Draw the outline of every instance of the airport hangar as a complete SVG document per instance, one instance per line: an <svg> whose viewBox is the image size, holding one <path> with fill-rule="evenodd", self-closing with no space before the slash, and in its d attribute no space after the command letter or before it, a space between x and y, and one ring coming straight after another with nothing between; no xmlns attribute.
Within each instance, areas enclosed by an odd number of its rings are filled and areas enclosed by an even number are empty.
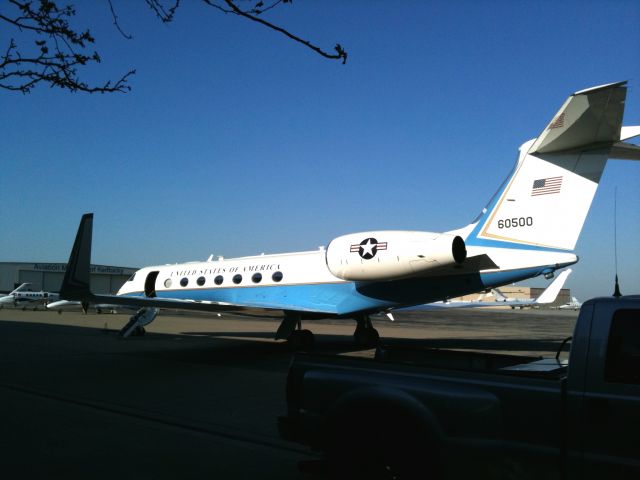
<svg viewBox="0 0 640 480"><path fill-rule="evenodd" d="M21 283L32 283L31 290L38 291L58 292L62 283L67 263L9 262L0 262L0 292L7 293L18 287ZM114 294L138 268L97 265L91 264L90 269L90 280L91 288L94 293L107 294Z"/></svg>
<svg viewBox="0 0 640 480"><path fill-rule="evenodd" d="M66 263L5 262L0 262L0 293L7 293L23 283L31 283L34 291L58 292L63 279L66 268ZM135 272L138 268L97 265L92 264L90 281L92 292L102 294L115 294L128 278ZM537 298L544 289L538 288L513 285L499 288L505 296L520 299L528 299ZM570 301L570 290L563 287L552 306L561 305ZM478 299L478 294L472 294L452 300L472 301ZM482 299L485 301L493 301L493 297Z"/></svg>

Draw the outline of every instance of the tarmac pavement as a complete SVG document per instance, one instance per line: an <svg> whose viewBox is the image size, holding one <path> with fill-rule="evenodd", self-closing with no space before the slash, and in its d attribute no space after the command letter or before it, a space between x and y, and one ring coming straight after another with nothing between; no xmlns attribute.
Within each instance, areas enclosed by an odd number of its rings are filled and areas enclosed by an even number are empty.
<svg viewBox="0 0 640 480"><path fill-rule="evenodd" d="M277 434L276 416L286 413L285 391L286 373L292 355L285 342L272 340L280 318L203 315L179 315L162 312L142 337L120 339L116 333L128 321L128 315L65 313L3 309L0 313L0 455L3 471L26 478L150 478L256 478L307 479L316 476L298 471L297 462L318 458L301 446L282 441ZM372 319L385 343L492 351L514 354L553 355L563 338L571 334L578 312L540 310L506 311L470 310L396 312L394 324L382 316ZM316 335L316 350L332 355L373 356L373 350L355 348L352 335L356 323L348 320L304 321Z"/></svg>

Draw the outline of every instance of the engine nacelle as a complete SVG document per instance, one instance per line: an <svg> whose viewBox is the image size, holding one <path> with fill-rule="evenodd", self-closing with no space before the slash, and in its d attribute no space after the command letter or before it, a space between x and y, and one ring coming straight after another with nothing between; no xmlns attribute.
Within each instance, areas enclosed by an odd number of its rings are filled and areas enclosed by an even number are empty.
<svg viewBox="0 0 640 480"><path fill-rule="evenodd" d="M403 231L374 231L345 235L332 240L327 248L326 255L327 265L332 274L339 278L351 281L388 280L417 275L437 267L462 263L466 258L467 253L464 241L461 237L442 233Z"/></svg>

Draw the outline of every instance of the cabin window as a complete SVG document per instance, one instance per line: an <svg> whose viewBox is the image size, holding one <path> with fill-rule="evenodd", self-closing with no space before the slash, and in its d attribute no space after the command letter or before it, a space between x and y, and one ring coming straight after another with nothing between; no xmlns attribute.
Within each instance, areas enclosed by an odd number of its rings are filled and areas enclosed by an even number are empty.
<svg viewBox="0 0 640 480"><path fill-rule="evenodd" d="M612 320L608 343L604 374L606 382L631 384L640 384L640 310L617 310Z"/></svg>
<svg viewBox="0 0 640 480"><path fill-rule="evenodd" d="M272 276L272 280L275 282L279 282L282 280L283 276L282 272L278 271L275 271Z"/></svg>
<svg viewBox="0 0 640 480"><path fill-rule="evenodd" d="M169 278L165 280L164 283L165 288L170 288L172 284L172 280Z"/></svg>
<svg viewBox="0 0 640 480"><path fill-rule="evenodd" d="M180 283L182 287L186 287L187 286L189 281L188 278L185 277L180 280Z"/></svg>
<svg viewBox="0 0 640 480"><path fill-rule="evenodd" d="M255 273L252 277L252 282L255 283L260 283L262 279L262 274L260 273Z"/></svg>
<svg viewBox="0 0 640 480"><path fill-rule="evenodd" d="M199 286L203 286L205 283L205 278L206 277L202 276L197 279L197 283Z"/></svg>
<svg viewBox="0 0 640 480"><path fill-rule="evenodd" d="M242 281L242 275L238 274L236 274L233 278L232 280L234 284L240 284Z"/></svg>
<svg viewBox="0 0 640 480"><path fill-rule="evenodd" d="M214 282L216 285L220 285L222 284L224 280L223 276L219 275L215 277Z"/></svg>

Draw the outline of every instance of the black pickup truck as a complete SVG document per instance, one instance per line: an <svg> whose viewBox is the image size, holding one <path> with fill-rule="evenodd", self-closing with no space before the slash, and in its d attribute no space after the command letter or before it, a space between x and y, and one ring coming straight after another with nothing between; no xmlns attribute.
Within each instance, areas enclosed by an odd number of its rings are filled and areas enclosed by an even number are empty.
<svg viewBox="0 0 640 480"><path fill-rule="evenodd" d="M512 479L565 478L640 478L640 295L616 298L596 298L583 304L574 330L568 361L482 353L428 350L417 353L380 348L374 359L365 359L299 354L294 357L289 371L287 389L288 414L278 419L281 436L322 451L331 476L342 478L504 478Z"/></svg>

